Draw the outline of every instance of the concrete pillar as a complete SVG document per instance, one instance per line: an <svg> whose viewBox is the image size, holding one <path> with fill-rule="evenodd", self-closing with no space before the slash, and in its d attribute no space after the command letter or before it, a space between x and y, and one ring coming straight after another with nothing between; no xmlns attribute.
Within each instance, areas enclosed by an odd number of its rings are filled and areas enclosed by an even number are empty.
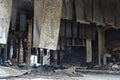
<svg viewBox="0 0 120 80"><path fill-rule="evenodd" d="M27 55L28 53L27 58L27 63L29 67L30 65L30 60L31 54L32 42L32 20L29 20L28 25L29 23L28 30L28 46L27 44L28 48L28 52Z"/></svg>
<svg viewBox="0 0 120 80"><path fill-rule="evenodd" d="M87 53L86 57L86 61L87 63L92 62L92 43L91 39L86 39L86 55Z"/></svg>
<svg viewBox="0 0 120 80"><path fill-rule="evenodd" d="M102 58L103 52L103 39L104 35L103 37L103 32L101 28L98 28L98 57L99 65L101 65Z"/></svg>

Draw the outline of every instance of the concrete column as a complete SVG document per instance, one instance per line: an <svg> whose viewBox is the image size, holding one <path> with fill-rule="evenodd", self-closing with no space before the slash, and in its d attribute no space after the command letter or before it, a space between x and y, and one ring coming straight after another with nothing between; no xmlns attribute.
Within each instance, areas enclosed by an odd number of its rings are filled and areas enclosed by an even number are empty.
<svg viewBox="0 0 120 80"><path fill-rule="evenodd" d="M91 39L86 39L86 55L87 53L86 57L86 61L87 63L92 62L92 43Z"/></svg>
<svg viewBox="0 0 120 80"><path fill-rule="evenodd" d="M98 28L98 57L99 65L101 65L102 58L103 50L103 32L101 28Z"/></svg>
<svg viewBox="0 0 120 80"><path fill-rule="evenodd" d="M27 63L30 67L30 58L31 54L32 42L32 20L29 20L28 25L29 23L28 30L28 46L27 44L28 48L28 52L27 55L28 53L27 58Z"/></svg>

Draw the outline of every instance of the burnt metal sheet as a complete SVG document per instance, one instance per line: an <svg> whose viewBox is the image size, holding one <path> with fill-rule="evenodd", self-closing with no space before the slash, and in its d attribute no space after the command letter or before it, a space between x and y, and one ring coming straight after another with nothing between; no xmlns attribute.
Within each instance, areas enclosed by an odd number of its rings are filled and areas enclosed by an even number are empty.
<svg viewBox="0 0 120 80"><path fill-rule="evenodd" d="M67 19L72 20L73 18L73 0L63 0L62 11L62 19Z"/></svg>
<svg viewBox="0 0 120 80"><path fill-rule="evenodd" d="M7 42L8 34L10 23L11 16L12 4L12 0L0 0L0 44L6 44Z"/></svg>
<svg viewBox="0 0 120 80"><path fill-rule="evenodd" d="M101 0L93 0L93 22L94 22L98 25L105 25L103 18L103 15L102 4Z"/></svg>
<svg viewBox="0 0 120 80"><path fill-rule="evenodd" d="M42 19L41 26L41 30L39 43L39 47L42 48L48 49L55 50L57 49L58 37L59 37L60 23L61 16L62 4L62 0L44 0L43 15L41 19ZM37 19L40 20L40 18Z"/></svg>

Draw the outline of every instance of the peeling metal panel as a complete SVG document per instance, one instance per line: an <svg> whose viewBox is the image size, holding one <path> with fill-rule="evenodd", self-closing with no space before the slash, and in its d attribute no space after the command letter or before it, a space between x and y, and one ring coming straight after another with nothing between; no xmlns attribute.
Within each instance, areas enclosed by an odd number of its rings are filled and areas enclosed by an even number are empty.
<svg viewBox="0 0 120 80"><path fill-rule="evenodd" d="M10 24L11 14L12 4L12 0L0 0L0 43L2 44L6 44L7 42L8 33Z"/></svg>

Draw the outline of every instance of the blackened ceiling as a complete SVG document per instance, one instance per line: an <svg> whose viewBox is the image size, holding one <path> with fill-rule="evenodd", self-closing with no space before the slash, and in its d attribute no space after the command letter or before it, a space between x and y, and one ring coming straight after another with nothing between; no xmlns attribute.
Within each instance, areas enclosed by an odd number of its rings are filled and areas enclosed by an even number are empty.
<svg viewBox="0 0 120 80"><path fill-rule="evenodd" d="M33 2L35 1L31 0L13 0L13 8L15 8L19 10L20 11L25 11L27 14L28 18L29 18L33 17L34 9L33 5L34 7Z"/></svg>
<svg viewBox="0 0 120 80"><path fill-rule="evenodd" d="M75 17L77 22L84 23L90 23L92 22L103 26L108 25L117 29L119 29L120 27L120 0L63 0L62 16L60 17L63 19L67 19L71 20L75 18L72 17ZM34 11L34 0L13 0L13 7L17 8L17 9L26 11L27 15L29 18L33 17Z"/></svg>

